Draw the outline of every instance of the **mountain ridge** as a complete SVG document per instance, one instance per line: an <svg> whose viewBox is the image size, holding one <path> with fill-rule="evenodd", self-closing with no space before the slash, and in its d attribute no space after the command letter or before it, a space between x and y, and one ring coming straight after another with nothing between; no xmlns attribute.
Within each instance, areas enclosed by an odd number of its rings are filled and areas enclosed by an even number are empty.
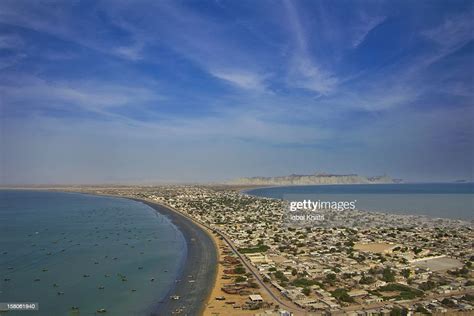
<svg viewBox="0 0 474 316"><path fill-rule="evenodd" d="M316 173L311 175L303 175L293 174L285 176L267 177L244 177L232 180L228 183L235 185L300 185L323 184L373 184L394 183L398 183L401 181L392 179L389 175L367 177L356 174L340 174L320 173Z"/></svg>

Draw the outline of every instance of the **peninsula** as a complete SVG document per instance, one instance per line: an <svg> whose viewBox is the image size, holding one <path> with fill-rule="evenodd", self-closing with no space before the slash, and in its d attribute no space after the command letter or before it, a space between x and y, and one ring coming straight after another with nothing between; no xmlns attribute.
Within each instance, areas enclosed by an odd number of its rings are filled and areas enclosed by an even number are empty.
<svg viewBox="0 0 474 316"><path fill-rule="evenodd" d="M157 186L60 188L59 190L110 195L143 200L164 206L175 213L176 217L189 219L206 231L213 240L218 252L217 274L211 294L202 296L196 310L204 309L203 315L307 315L311 313L333 315L363 315L386 314L401 315L408 312L453 313L457 311L471 313L474 294L472 264L474 257L472 250L472 223L453 219L432 218L416 215L402 215L362 211L338 212L331 215L332 227L289 227L283 223L284 201L250 196L239 192L240 187L224 185L219 186L178 185L174 186ZM184 312L181 301L170 310Z"/></svg>

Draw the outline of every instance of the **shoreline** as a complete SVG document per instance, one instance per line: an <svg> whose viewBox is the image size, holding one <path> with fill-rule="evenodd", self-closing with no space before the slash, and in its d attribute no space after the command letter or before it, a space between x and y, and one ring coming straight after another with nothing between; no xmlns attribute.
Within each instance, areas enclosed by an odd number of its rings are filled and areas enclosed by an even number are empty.
<svg viewBox="0 0 474 316"><path fill-rule="evenodd" d="M175 281L169 288L165 294L154 297L153 302L142 310L145 315L156 316L173 315L178 309L182 315L202 315L215 285L216 281L218 262L218 249L212 235L206 229L177 211L168 206L151 201L143 199L126 196L79 191L50 189L33 189L33 191L56 192L104 197L119 199L126 199L135 202L144 204L160 214L166 216L175 227L183 236L186 246L186 250L183 260L179 263L180 267L175 277ZM171 299L171 296L179 296L179 299ZM30 190L30 188L22 188L21 190ZM15 188L10 190L19 190Z"/></svg>
<svg viewBox="0 0 474 316"><path fill-rule="evenodd" d="M163 301L154 306L150 315L158 316L163 315L170 315L176 310L182 308L183 313L190 315L202 315L215 284L217 271L218 259L218 249L212 237L206 230L191 220L168 207L157 203L142 199L128 198L128 199L145 204L161 214L167 216L183 235L186 242L187 250L186 258L178 276L179 281L171 288ZM168 299L172 295L176 295L181 298L177 300Z"/></svg>
<svg viewBox="0 0 474 316"><path fill-rule="evenodd" d="M177 281L168 291L163 298L156 298L161 300L152 304L147 310L146 315L157 316L172 315L178 309L183 308L182 311L185 315L203 315L212 292L216 284L218 265L218 247L213 235L207 229L186 216L168 206L149 200L126 196L79 191L44 188L36 189L31 190L48 191L90 195L106 197L127 199L136 202L145 204L157 212L167 217L171 222L182 234L186 244L186 255L176 279ZM174 300L169 297L177 295L181 298ZM30 190L30 188L21 188L24 190ZM17 190L15 187L11 190Z"/></svg>

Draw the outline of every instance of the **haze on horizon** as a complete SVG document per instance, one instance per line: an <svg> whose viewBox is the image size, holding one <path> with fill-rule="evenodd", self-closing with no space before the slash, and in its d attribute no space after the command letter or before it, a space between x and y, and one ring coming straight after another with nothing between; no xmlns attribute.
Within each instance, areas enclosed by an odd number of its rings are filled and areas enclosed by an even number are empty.
<svg viewBox="0 0 474 316"><path fill-rule="evenodd" d="M336 173L356 173L369 176L384 174L413 181L451 181L459 179L473 180L474 132L473 91L474 5L472 1L187 1L44 1L2 0L0 9L0 184L220 181L245 176L272 176L292 174L311 174L317 171Z"/></svg>

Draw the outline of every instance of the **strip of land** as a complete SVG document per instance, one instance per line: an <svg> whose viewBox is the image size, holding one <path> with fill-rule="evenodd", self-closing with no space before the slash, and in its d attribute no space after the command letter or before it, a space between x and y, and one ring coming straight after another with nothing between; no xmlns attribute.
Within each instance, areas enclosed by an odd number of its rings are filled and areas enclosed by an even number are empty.
<svg viewBox="0 0 474 316"><path fill-rule="evenodd" d="M254 277L262 294L266 301L273 302L274 306L280 306L291 312L295 315L304 315L306 312L281 295L282 294L270 285L265 283L255 267L252 266L245 257L240 254L230 239L221 232L210 227L205 224L197 222L193 219L171 207L140 199L134 199L134 200L143 202L161 213L170 217L172 221L183 233L187 241L189 254L189 243L185 233L188 232L188 226L182 227L182 220L185 220L199 230L211 240L213 249L215 258L214 263L204 260L204 263L213 264L213 277L210 276L198 283L196 287L192 286L186 287L186 284L179 283L171 296L177 295L181 297L179 293L183 293L187 296L195 296L196 288L201 290L201 296L191 298L194 313L190 315L213 315L226 314L230 312L234 315L253 315L255 311L235 310L234 308L235 304L213 304L217 293L223 294L221 288L224 284L220 278L223 273L219 273L218 258L222 259L223 255L221 250L225 249L229 250L236 255L245 267ZM182 313L187 314L190 309L183 309L182 305L177 302L172 300L168 300L157 307L160 316L167 312ZM190 260L189 255L188 256L186 265L200 264L199 260ZM244 297L239 298L234 296L232 300L245 301ZM204 282L212 280L209 286ZM186 273L182 273L183 276L189 275ZM209 241L206 239L203 245ZM198 281L191 283L194 285ZM214 308L219 305L220 308Z"/></svg>
<svg viewBox="0 0 474 316"><path fill-rule="evenodd" d="M185 186L94 188L85 188L81 191L132 198L144 199L161 204L187 218L213 235L219 250L218 276L213 291L206 304L205 315L247 315L254 311L257 316L275 315L287 311L299 316L308 313L368 314L422 312L440 313L471 312L474 300L473 283L472 223L458 220L432 218L415 215L401 215L362 211L338 212L329 214L329 227L292 227L284 224L285 202L276 199L260 198L238 193L242 186L231 189L227 186L211 187L189 185ZM430 266L418 266L427 262Z"/></svg>

